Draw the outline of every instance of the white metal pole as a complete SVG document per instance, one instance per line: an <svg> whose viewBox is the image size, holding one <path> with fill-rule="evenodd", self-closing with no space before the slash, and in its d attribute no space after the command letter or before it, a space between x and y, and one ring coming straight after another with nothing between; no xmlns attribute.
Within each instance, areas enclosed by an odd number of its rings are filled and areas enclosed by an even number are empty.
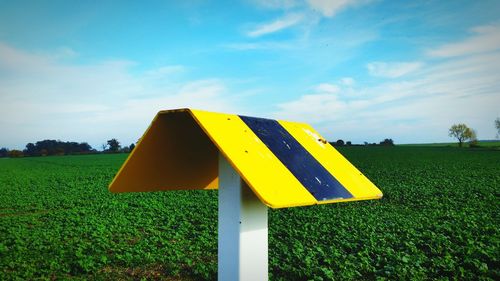
<svg viewBox="0 0 500 281"><path fill-rule="evenodd" d="M218 281L224 281L247 280L268 280L268 234L267 207L256 196L227 161L222 154L219 154L218 221Z"/></svg>

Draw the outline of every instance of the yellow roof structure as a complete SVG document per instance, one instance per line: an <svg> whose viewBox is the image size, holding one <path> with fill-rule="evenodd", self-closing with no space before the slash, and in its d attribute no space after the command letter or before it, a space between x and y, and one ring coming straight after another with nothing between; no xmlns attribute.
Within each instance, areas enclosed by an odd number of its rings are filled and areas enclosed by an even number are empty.
<svg viewBox="0 0 500 281"><path fill-rule="evenodd" d="M178 109L159 112L108 188L113 192L132 192L193 189L216 189L218 185L218 158L221 153L261 201L270 208L278 208L381 198L382 192L334 148L330 145L308 124L202 111L190 109Z"/></svg>

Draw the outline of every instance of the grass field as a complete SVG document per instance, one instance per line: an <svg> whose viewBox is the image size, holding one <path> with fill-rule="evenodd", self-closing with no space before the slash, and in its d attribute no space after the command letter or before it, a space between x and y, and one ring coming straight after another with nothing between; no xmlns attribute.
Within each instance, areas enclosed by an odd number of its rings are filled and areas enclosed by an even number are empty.
<svg viewBox="0 0 500 281"><path fill-rule="evenodd" d="M432 143L412 144L401 144L398 146L409 146L430 147L458 147L458 143L456 142L453 142L449 143ZM480 141L476 144L481 148L495 148L500 149L500 141ZM463 147L468 147L470 143L465 143L464 142Z"/></svg>
<svg viewBox="0 0 500 281"><path fill-rule="evenodd" d="M460 149L449 147L398 147L343 147L339 150L371 179L385 194L382 200L357 202L274 210L269 211L269 267L271 280L367 280L382 279L401 280L418 279L500 280L500 152L486 149ZM171 280L214 280L217 275L217 191L187 191L121 194L110 194L106 187L127 155L101 155L0 159L0 280L28 279Z"/></svg>

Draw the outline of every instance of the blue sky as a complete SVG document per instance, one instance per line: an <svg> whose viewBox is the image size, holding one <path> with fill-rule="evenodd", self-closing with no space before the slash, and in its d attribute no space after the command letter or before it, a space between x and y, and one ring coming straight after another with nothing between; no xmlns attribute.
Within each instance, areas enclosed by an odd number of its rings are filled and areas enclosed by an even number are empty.
<svg viewBox="0 0 500 281"><path fill-rule="evenodd" d="M476 130L480 139L494 139L496 134L493 122L500 114L500 1L384 1L380 0L242 1L0 1L0 147L23 148L26 143L44 139L86 141L96 148L113 137L128 145L140 137L158 110L185 107L311 123L323 136L332 141L341 139L355 143L377 142L390 137L397 143L441 142L451 141L446 132L453 123L463 122Z"/></svg>

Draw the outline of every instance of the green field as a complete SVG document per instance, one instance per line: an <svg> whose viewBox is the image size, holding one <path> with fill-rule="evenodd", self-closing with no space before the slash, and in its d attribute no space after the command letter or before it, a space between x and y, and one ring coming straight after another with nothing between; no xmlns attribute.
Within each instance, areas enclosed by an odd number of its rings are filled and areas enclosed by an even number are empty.
<svg viewBox="0 0 500 281"><path fill-rule="evenodd" d="M372 280L376 279L409 280L435 279L448 280L500 280L500 152L486 149L460 149L449 147L343 147L339 150L371 179L384 193L383 200L345 203L275 210L269 212L269 268L271 280ZM121 154L111 155L68 156L13 159L0 159L0 280L26 279L173 280L217 279L217 191L184 191L126 194L110 194L106 187L127 155Z"/></svg>
<svg viewBox="0 0 500 281"><path fill-rule="evenodd" d="M411 144L401 144L397 146L409 146L430 147L458 147L458 143L456 142L452 142L450 143L431 143ZM500 141L479 141L476 145L480 148L495 148L500 149ZM469 147L469 143L465 142L464 144L463 142L463 147Z"/></svg>

